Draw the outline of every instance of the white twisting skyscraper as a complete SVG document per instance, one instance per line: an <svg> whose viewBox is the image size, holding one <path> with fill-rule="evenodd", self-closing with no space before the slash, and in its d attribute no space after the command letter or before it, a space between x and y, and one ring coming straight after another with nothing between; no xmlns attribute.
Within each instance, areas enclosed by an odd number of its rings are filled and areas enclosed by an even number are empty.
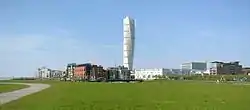
<svg viewBox="0 0 250 110"><path fill-rule="evenodd" d="M123 66L128 68L129 70L133 70L133 66L134 52L134 48L135 32L135 27L134 20L127 16L123 19L123 35L124 39L123 42Z"/></svg>

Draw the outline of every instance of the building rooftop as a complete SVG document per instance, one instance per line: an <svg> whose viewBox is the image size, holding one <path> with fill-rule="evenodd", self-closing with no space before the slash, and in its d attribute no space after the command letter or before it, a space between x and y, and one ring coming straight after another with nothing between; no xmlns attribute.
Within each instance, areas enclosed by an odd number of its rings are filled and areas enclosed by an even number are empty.
<svg viewBox="0 0 250 110"><path fill-rule="evenodd" d="M75 65L78 67L79 66L88 66L92 64L90 63L87 63L83 64L79 64Z"/></svg>
<svg viewBox="0 0 250 110"><path fill-rule="evenodd" d="M125 16L125 19L132 19L128 16Z"/></svg>
<svg viewBox="0 0 250 110"><path fill-rule="evenodd" d="M129 69L127 67L121 66L118 66L114 67L108 67L107 69L111 70L114 69Z"/></svg>
<svg viewBox="0 0 250 110"><path fill-rule="evenodd" d="M210 63L226 63L224 64L229 63L227 64L239 63L239 61L227 62L214 61Z"/></svg>
<svg viewBox="0 0 250 110"><path fill-rule="evenodd" d="M223 63L225 62L216 61L214 61L212 62L210 63Z"/></svg>

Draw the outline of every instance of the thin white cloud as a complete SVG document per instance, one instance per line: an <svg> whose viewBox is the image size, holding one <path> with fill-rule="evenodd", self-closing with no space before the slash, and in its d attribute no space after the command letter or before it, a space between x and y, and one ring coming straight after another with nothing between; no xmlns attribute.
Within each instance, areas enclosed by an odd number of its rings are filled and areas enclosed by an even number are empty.
<svg viewBox="0 0 250 110"><path fill-rule="evenodd" d="M113 49L121 47L119 45L109 44L105 44L100 47L104 48L108 48Z"/></svg>
<svg viewBox="0 0 250 110"><path fill-rule="evenodd" d="M53 29L55 30L54 31L57 33L60 33L61 35L68 36L73 35L71 34L73 33L68 30L58 27L57 27Z"/></svg>
<svg viewBox="0 0 250 110"><path fill-rule="evenodd" d="M41 35L20 35L22 36L15 35L17 36L4 37L0 37L0 63L1 61L0 68L1 72L0 75L5 75L9 76L16 75L20 76L25 75L33 75L37 68L44 65L53 68L62 68L67 63L78 61L78 62L85 61L90 59L94 59L96 56L94 48L88 42L81 39L77 39L76 37L49 36Z"/></svg>
<svg viewBox="0 0 250 110"><path fill-rule="evenodd" d="M26 36L17 36L19 37L15 36L16 37L10 36L12 37L0 37L0 52L13 52L28 51L36 48L42 45L43 41L42 37Z"/></svg>
<svg viewBox="0 0 250 110"><path fill-rule="evenodd" d="M31 52L42 50L50 51L48 50L56 51L75 50L79 49L82 47L80 46L88 45L87 42L81 41L72 37L61 37L53 36L35 35L24 35L20 36L2 37L0 37L0 52Z"/></svg>

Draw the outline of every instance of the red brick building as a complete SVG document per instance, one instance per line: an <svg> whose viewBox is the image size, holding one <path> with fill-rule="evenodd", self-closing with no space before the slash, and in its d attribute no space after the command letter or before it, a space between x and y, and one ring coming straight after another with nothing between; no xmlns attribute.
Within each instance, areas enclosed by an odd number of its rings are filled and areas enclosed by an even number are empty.
<svg viewBox="0 0 250 110"><path fill-rule="evenodd" d="M74 70L74 77L76 78L85 79L86 73L86 66L84 65L76 65L75 69Z"/></svg>
<svg viewBox="0 0 250 110"><path fill-rule="evenodd" d="M84 63L86 64L79 64L75 66L73 78L75 80L96 80L100 78L105 78L105 76L106 78L104 69L101 65L97 66L99 65L93 65L89 63Z"/></svg>

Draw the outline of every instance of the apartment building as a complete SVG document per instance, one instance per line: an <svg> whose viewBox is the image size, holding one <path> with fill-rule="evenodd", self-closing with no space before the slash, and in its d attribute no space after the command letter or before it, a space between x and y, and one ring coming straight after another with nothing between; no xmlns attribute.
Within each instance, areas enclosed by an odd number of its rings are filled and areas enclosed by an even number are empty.
<svg viewBox="0 0 250 110"><path fill-rule="evenodd" d="M74 79L78 79L83 80L85 77L86 71L86 67L82 64L78 65L76 65L74 69L73 77Z"/></svg>
<svg viewBox="0 0 250 110"><path fill-rule="evenodd" d="M52 70L46 67L40 67L42 68L38 68L38 78L51 78L52 76L51 71Z"/></svg>
<svg viewBox="0 0 250 110"><path fill-rule="evenodd" d="M38 76L37 74L38 78L58 78L62 77L63 73L63 71L59 70L55 70L45 67L40 67L42 68L38 68Z"/></svg>
<svg viewBox="0 0 250 110"><path fill-rule="evenodd" d="M166 75L171 74L178 74L176 75L180 74L178 75L182 74L182 69L169 69L169 74L168 71Z"/></svg>
<svg viewBox="0 0 250 110"><path fill-rule="evenodd" d="M198 72L203 72L207 70L207 63L205 62L187 62L189 63L184 63L181 65L182 73L183 74L194 74Z"/></svg>
<svg viewBox="0 0 250 110"><path fill-rule="evenodd" d="M242 71L244 75L250 75L250 67L246 67L242 68Z"/></svg>
<svg viewBox="0 0 250 110"><path fill-rule="evenodd" d="M157 78L157 76L161 76L169 74L172 74L177 71L171 71L171 69L161 68L148 68L146 69L135 69L134 73L135 75L135 79L141 79L148 80L152 80Z"/></svg>
<svg viewBox="0 0 250 110"><path fill-rule="evenodd" d="M76 63L69 63L71 64L67 64L66 68L66 72L65 72L67 77L69 78L73 78L74 74L74 70L76 66Z"/></svg>
<svg viewBox="0 0 250 110"><path fill-rule="evenodd" d="M215 62L211 62L210 74L213 75L218 75L223 74L227 75L225 74L232 75L243 74L242 69L242 65L240 65L238 61L232 62L227 62L229 63L224 62L214 61Z"/></svg>
<svg viewBox="0 0 250 110"><path fill-rule="evenodd" d="M99 65L92 65L91 67L90 76L90 80L95 80L101 78L105 78L105 74L104 69L101 65L97 66Z"/></svg>
<svg viewBox="0 0 250 110"><path fill-rule="evenodd" d="M86 64L76 64L73 75L74 80L75 79L86 80L90 78L91 66L93 66L89 63L84 63Z"/></svg>
<svg viewBox="0 0 250 110"><path fill-rule="evenodd" d="M105 78L106 75L105 74L104 68L100 65L94 65L90 63L86 63L84 64L76 64L75 69L74 67L73 79L78 80L96 80L100 78Z"/></svg>
<svg viewBox="0 0 250 110"><path fill-rule="evenodd" d="M63 77L63 71L59 70L52 70L51 68L51 73L50 73L52 78L59 78Z"/></svg>
<svg viewBox="0 0 250 110"><path fill-rule="evenodd" d="M119 67L111 67L107 68L106 73L106 79L111 80L126 80L130 79L131 72L127 67L121 66L117 66Z"/></svg>

